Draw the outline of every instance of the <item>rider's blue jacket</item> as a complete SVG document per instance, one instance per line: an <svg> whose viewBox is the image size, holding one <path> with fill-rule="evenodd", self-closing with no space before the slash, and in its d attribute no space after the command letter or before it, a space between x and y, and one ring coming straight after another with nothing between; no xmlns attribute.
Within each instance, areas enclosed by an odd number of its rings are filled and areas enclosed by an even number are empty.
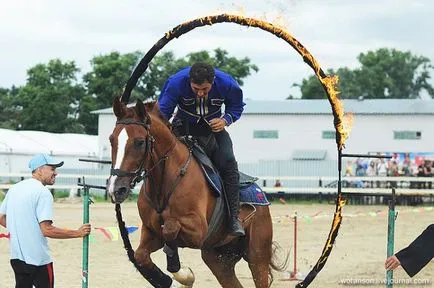
<svg viewBox="0 0 434 288"><path fill-rule="evenodd" d="M202 99L196 97L191 88L189 76L190 67L186 67L170 77L166 82L163 88L158 101L160 110L167 119L171 118L176 106L178 106L176 117L184 120L188 120L190 123L195 124L199 122L201 118L208 122L214 118L220 117L226 120L228 126L240 118L245 104L243 101L243 94L241 89L233 77L215 68L215 79L209 92L207 97ZM221 107L224 103L225 109L223 114Z"/></svg>

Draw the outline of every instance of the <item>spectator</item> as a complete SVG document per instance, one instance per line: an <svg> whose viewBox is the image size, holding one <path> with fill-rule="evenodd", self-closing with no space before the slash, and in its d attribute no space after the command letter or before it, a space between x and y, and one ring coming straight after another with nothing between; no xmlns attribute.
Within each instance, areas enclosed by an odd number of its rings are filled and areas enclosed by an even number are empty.
<svg viewBox="0 0 434 288"><path fill-rule="evenodd" d="M344 175L346 177L350 177L354 176L353 169L353 165L351 161L348 161L346 164ZM343 181L343 186L346 187L351 187L353 186L353 182L348 180L344 180L346 181Z"/></svg>
<svg viewBox="0 0 434 288"><path fill-rule="evenodd" d="M403 163L402 162L403 167L403 171L407 171L407 170L409 171L405 174L407 175L410 175L411 168L413 164L412 163L409 153L405 153Z"/></svg>
<svg viewBox="0 0 434 288"><path fill-rule="evenodd" d="M396 161L394 160L389 162L389 167L388 176L394 177L398 177L401 176L400 174L398 165ZM397 187L397 181L391 181L391 186L393 187Z"/></svg>
<svg viewBox="0 0 434 288"><path fill-rule="evenodd" d="M49 288L54 287L54 281L53 264L49 252L47 237L60 239L77 238L83 237L89 234L91 229L90 224L84 224L77 230L73 230L58 228L53 225L52 209L53 203L53 197L46 185L54 185L57 174L56 168L61 167L64 162L57 162L48 155L42 154L37 154L29 161L29 167L32 173L32 178L24 180L12 186L7 193L5 198L0 207L0 224L9 230L10 236L10 263L15 275L16 287L47 287Z"/></svg>
<svg viewBox="0 0 434 288"><path fill-rule="evenodd" d="M363 160L359 158L356 162L356 176L361 177L367 176L366 175L366 164ZM355 183L356 187L358 188L362 188L366 185L365 184L362 180L357 180Z"/></svg>
<svg viewBox="0 0 434 288"><path fill-rule="evenodd" d="M276 181L274 185L274 187L282 187L282 185L279 179L276 179Z"/></svg>
<svg viewBox="0 0 434 288"><path fill-rule="evenodd" d="M284 203L284 198L285 194L284 191L279 191L281 190L277 191L278 196L280 201L283 203ZM276 188L283 187L283 186L280 180L278 179L276 179L274 186Z"/></svg>
<svg viewBox="0 0 434 288"><path fill-rule="evenodd" d="M430 160L425 160L424 165L424 169L425 177L432 177L432 168L431 170L432 165ZM432 189L432 182L430 181L425 183L428 189Z"/></svg>
<svg viewBox="0 0 434 288"><path fill-rule="evenodd" d="M418 167L418 170L417 177L425 177L426 174L425 161L422 159ZM425 189L426 187L426 183L421 181L418 181L418 189Z"/></svg>
<svg viewBox="0 0 434 288"><path fill-rule="evenodd" d="M377 170L379 178L380 177L387 177L388 173L388 167L384 159L382 158L381 158L377 166ZM383 186L380 181L380 187ZM385 183L386 183L386 181L382 182ZM388 184L384 185L387 186L387 185Z"/></svg>
<svg viewBox="0 0 434 288"><path fill-rule="evenodd" d="M366 176L370 177L374 177L377 176L377 171L376 162L374 161L370 161L369 165L366 171ZM373 181L368 181L368 185L367 186L371 188L374 188Z"/></svg>

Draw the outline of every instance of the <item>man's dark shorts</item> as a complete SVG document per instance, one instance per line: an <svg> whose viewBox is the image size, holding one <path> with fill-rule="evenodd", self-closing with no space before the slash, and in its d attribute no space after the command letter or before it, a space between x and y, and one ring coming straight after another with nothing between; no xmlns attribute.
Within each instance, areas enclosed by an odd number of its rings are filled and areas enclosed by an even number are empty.
<svg viewBox="0 0 434 288"><path fill-rule="evenodd" d="M37 288L54 288L54 278L53 263L41 266L37 266L25 263L26 262L16 259L11 259L10 262L15 274L16 288L31 288L34 286Z"/></svg>

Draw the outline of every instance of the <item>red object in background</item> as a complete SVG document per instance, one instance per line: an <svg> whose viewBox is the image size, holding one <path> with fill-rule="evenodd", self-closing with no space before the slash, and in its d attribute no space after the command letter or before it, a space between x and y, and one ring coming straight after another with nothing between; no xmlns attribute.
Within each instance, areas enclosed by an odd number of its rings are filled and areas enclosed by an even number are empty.
<svg viewBox="0 0 434 288"><path fill-rule="evenodd" d="M10 239L10 233L6 234L2 234L4 233L0 234L0 238L6 238Z"/></svg>
<svg viewBox="0 0 434 288"><path fill-rule="evenodd" d="M424 157L420 156L421 155L416 155L415 158L415 163L417 166L421 165L424 160Z"/></svg>

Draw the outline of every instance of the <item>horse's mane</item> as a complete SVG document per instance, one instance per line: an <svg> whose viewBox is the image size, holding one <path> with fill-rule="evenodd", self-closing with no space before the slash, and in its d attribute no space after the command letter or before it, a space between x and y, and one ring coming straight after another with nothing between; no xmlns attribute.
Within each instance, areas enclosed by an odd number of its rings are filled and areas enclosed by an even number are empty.
<svg viewBox="0 0 434 288"><path fill-rule="evenodd" d="M155 116L158 119L162 121L164 125L168 127L171 132L172 130L172 125L169 121L162 113L159 108L158 103L158 102L154 100L155 101L145 103L145 109L148 114L151 115Z"/></svg>
<svg viewBox="0 0 434 288"><path fill-rule="evenodd" d="M168 119L164 116L159 108L158 103L159 102L155 101L153 102L152 103L152 109L148 108L148 104L145 105L146 111L151 114L152 114L161 120L164 124L170 128L171 126L171 124Z"/></svg>

